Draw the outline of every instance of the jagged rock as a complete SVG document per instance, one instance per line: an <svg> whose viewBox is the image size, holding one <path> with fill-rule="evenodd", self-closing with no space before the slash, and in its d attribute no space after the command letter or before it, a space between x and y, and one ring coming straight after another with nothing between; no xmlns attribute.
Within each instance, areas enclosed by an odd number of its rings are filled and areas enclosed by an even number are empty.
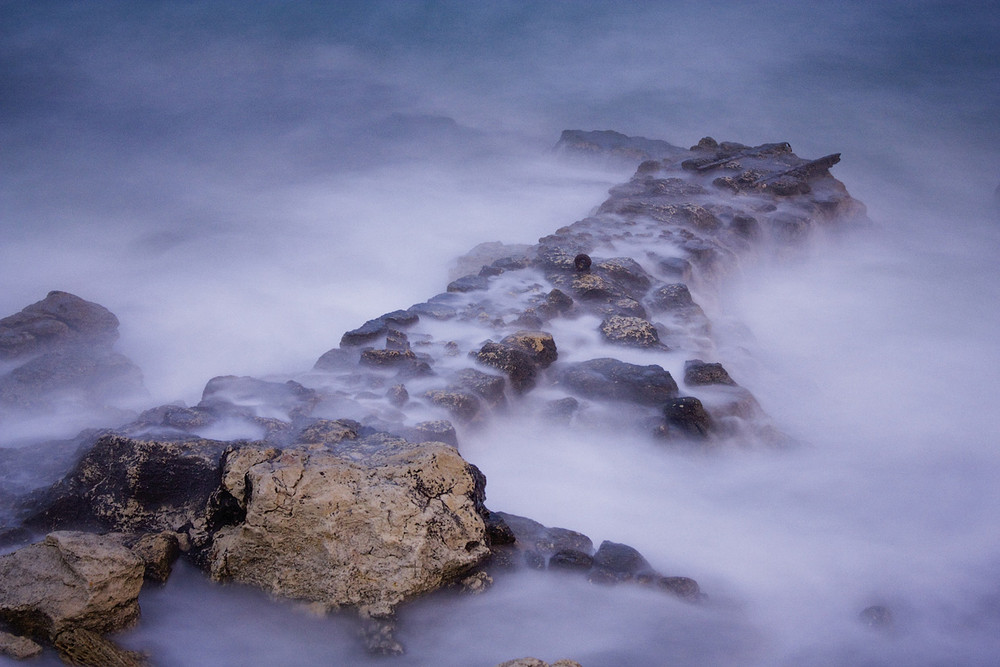
<svg viewBox="0 0 1000 667"><path fill-rule="evenodd" d="M398 328L410 326L416 323L419 319L418 314L411 311L397 310L368 321L360 327L344 334L340 343L340 347L356 346L371 342L387 333L388 327Z"/></svg>
<svg viewBox="0 0 1000 667"><path fill-rule="evenodd" d="M118 337L118 318L104 307L65 292L53 291L44 299L0 321L0 360L13 363L0 376L0 410L17 414L45 412L66 406L98 414L101 419L123 419L118 409L123 406L129 406L147 395L140 370L127 357L111 350Z"/></svg>
<svg viewBox="0 0 1000 667"><path fill-rule="evenodd" d="M550 568L587 571L594 565L594 559L590 554L574 549L562 549L553 554L549 559L548 564Z"/></svg>
<svg viewBox="0 0 1000 667"><path fill-rule="evenodd" d="M81 667L149 667L146 655L138 652L125 650L110 640L94 632L81 628L74 628L59 633L53 643L64 663Z"/></svg>
<svg viewBox="0 0 1000 667"><path fill-rule="evenodd" d="M297 443L308 445L327 445L357 438L361 430L361 424L352 420L343 419L335 420L318 419L302 430L297 439Z"/></svg>
<svg viewBox="0 0 1000 667"><path fill-rule="evenodd" d="M332 348L323 354L314 365L314 369L326 371L337 371L350 369L358 363L358 356L356 352L345 350L338 348Z"/></svg>
<svg viewBox="0 0 1000 667"><path fill-rule="evenodd" d="M475 395L458 389L442 389L438 390L430 390L424 393L424 397L436 406L446 409L453 417L461 422L469 422L477 416L480 410L480 401Z"/></svg>
<svg viewBox="0 0 1000 667"><path fill-rule="evenodd" d="M66 292L52 291L42 300L26 307L19 313L0 319L0 360L19 358L70 344L76 345L110 347L118 338L119 321L115 315L99 304L89 302Z"/></svg>
<svg viewBox="0 0 1000 667"><path fill-rule="evenodd" d="M630 164L637 164L646 160L666 158L683 153L684 149L661 140L653 140L642 137L632 137L610 130L598 131L564 130L554 149L562 153L624 161Z"/></svg>
<svg viewBox="0 0 1000 667"><path fill-rule="evenodd" d="M723 367L721 363L707 363L699 359L695 359L686 361L684 367L684 383L689 386L718 385L726 385L735 386L736 384L731 378L728 373Z"/></svg>
<svg viewBox="0 0 1000 667"><path fill-rule="evenodd" d="M555 342L551 333L540 331L520 331L502 338L501 344L516 348L528 353L535 365L541 368L546 368L556 361L558 355Z"/></svg>
<svg viewBox="0 0 1000 667"><path fill-rule="evenodd" d="M223 486L245 509L245 519L237 525L223 528L216 534L209 558L212 577L250 583L280 596L316 602L332 608L344 605L355 606L371 617L389 614L404 599L434 589L465 574L488 554L482 506L485 479L451 447L441 443L411 444L398 440L385 442L382 450L366 451L362 457L351 456L351 449L308 454L288 450L265 457L240 458L238 469L227 459ZM229 485L232 480L246 479L246 484Z"/></svg>
<svg viewBox="0 0 1000 667"><path fill-rule="evenodd" d="M138 596L143 580L143 562L113 538L86 533L61 531L49 534L44 540L0 557L0 619L19 632L35 638L52 641L64 630L80 628L102 633L118 630L130 626L139 616Z"/></svg>
<svg viewBox="0 0 1000 667"><path fill-rule="evenodd" d="M0 630L0 655L7 655L15 659L23 660L37 656L43 651L43 647L37 643L26 637L14 635L10 633Z"/></svg>
<svg viewBox="0 0 1000 667"><path fill-rule="evenodd" d="M178 533L167 531L156 534L145 534L130 544L126 543L131 552L141 559L144 565L144 575L146 579L158 583L165 583L171 574L174 563L180 555L180 542Z"/></svg>
<svg viewBox="0 0 1000 667"><path fill-rule="evenodd" d="M410 438L416 442L442 442L457 448L458 443L457 434L455 429L451 422L447 420L428 420L416 424L414 428L415 436Z"/></svg>
<svg viewBox="0 0 1000 667"><path fill-rule="evenodd" d="M668 425L678 430L685 436L702 439L708 436L713 426L712 418L704 408L700 400L694 397L687 396L673 399L664 407L664 414Z"/></svg>
<svg viewBox="0 0 1000 667"><path fill-rule="evenodd" d="M455 378L459 385L471 391L486 402L491 407L499 407L505 403L504 391L507 381L501 376L487 373L471 368L459 370Z"/></svg>
<svg viewBox="0 0 1000 667"><path fill-rule="evenodd" d="M219 462L228 445L224 442L203 439L173 442L139 440L106 434L98 439L82 459L66 477L33 501L25 524L44 528L84 525L125 532L146 532L179 531L204 517L206 502L219 483Z"/></svg>
<svg viewBox="0 0 1000 667"><path fill-rule="evenodd" d="M376 367L396 367L406 365L417 360L417 356L412 350L384 349L366 349L361 352L360 361L363 364Z"/></svg>
<svg viewBox="0 0 1000 667"><path fill-rule="evenodd" d="M246 376L220 376L211 379L205 386L199 406L223 414L234 408L238 411L247 410L256 416L269 416L278 411L287 419L308 415L320 400L316 391L291 380L283 383L266 381Z"/></svg>
<svg viewBox="0 0 1000 667"><path fill-rule="evenodd" d="M583 362L569 364L561 368L557 374L558 384L570 391L586 398L636 402L643 405L662 405L677 396L678 387L669 372L658 365L641 366L610 358L602 358Z"/></svg>
<svg viewBox="0 0 1000 667"><path fill-rule="evenodd" d="M608 541L603 541L593 557L593 571L590 575L590 580L599 582L614 581L628 581L641 572L651 572L652 568L643 556L635 549L627 545Z"/></svg>
<svg viewBox="0 0 1000 667"><path fill-rule="evenodd" d="M397 384L390 387L387 391L386 395L390 402L397 407L401 407L407 403L409 399L409 395L404 384Z"/></svg>
<svg viewBox="0 0 1000 667"><path fill-rule="evenodd" d="M501 271L522 268L527 265L528 259L535 254L531 246L523 244L506 244L495 241L481 243L462 256L455 259L452 267L449 271L449 280L455 280L464 276L477 273L489 265Z"/></svg>
<svg viewBox="0 0 1000 667"><path fill-rule="evenodd" d="M478 362L504 372L508 377L512 388L519 393L526 392L535 386L537 372L535 364L531 355L521 349L500 343L487 342L475 356Z"/></svg>
<svg viewBox="0 0 1000 667"><path fill-rule="evenodd" d="M452 293L465 293L486 290L489 284L487 276L475 275L468 275L455 280L448 284L446 291Z"/></svg>
<svg viewBox="0 0 1000 667"><path fill-rule="evenodd" d="M613 315L602 321L599 329L604 339L610 343L635 347L661 347L658 333L653 324L641 318L617 315Z"/></svg>

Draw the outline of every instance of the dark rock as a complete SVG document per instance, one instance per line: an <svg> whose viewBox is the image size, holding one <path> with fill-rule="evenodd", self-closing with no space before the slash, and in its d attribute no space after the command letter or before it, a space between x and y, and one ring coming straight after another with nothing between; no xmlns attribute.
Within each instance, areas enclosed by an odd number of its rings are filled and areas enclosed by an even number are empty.
<svg viewBox="0 0 1000 667"><path fill-rule="evenodd" d="M291 418L308 415L321 399L316 391L291 380L283 383L266 381L246 376L220 376L211 379L206 385L199 406L219 412L224 412L232 408L260 408L269 413L278 410L286 413Z"/></svg>
<svg viewBox="0 0 1000 667"><path fill-rule="evenodd" d="M600 331L604 339L610 343L635 347L661 347L658 333L653 324L641 318L615 315L601 321Z"/></svg>
<svg viewBox="0 0 1000 667"><path fill-rule="evenodd" d="M553 554L549 559L548 564L550 568L587 571L593 566L594 558L587 553L572 549L562 549Z"/></svg>
<svg viewBox="0 0 1000 667"><path fill-rule="evenodd" d="M50 410L64 402L90 407L100 407L110 403L129 403L146 395L141 372L127 357L107 349L97 349L74 345L65 345L30 358L0 378L0 407L23 411L35 411Z"/></svg>
<svg viewBox="0 0 1000 667"><path fill-rule="evenodd" d="M146 441L108 435L98 439L82 459L64 479L31 500L25 525L44 529L73 526L90 526L126 532L148 532L179 531L203 517L207 501L220 483L220 459L228 443L208 440L177 442Z"/></svg>
<svg viewBox="0 0 1000 667"><path fill-rule="evenodd" d="M564 313L570 310L574 303L571 297L558 289L553 289L548 293L546 300L546 306L554 313Z"/></svg>
<svg viewBox="0 0 1000 667"><path fill-rule="evenodd" d="M626 580L641 572L652 571L651 567L644 557L635 549L627 545L608 541L603 541L599 547L593 558L593 564L595 568L602 569L614 574L615 578L619 580Z"/></svg>
<svg viewBox="0 0 1000 667"><path fill-rule="evenodd" d="M461 303L461 297L454 293L446 293L435 296L425 302L413 305L406 311L416 316L424 316L439 320L447 320L456 316L458 312L458 308Z"/></svg>
<svg viewBox="0 0 1000 667"><path fill-rule="evenodd" d="M106 637L85 628L73 628L62 631L54 638L53 643L63 662L70 665L112 667L149 667L150 663L143 653L123 649Z"/></svg>
<svg viewBox="0 0 1000 667"><path fill-rule="evenodd" d="M369 654L376 656L388 656L401 655L405 652L403 646L395 637L396 624L393 617L369 617L362 618L362 626L361 633L364 644Z"/></svg>
<svg viewBox="0 0 1000 667"><path fill-rule="evenodd" d="M386 335L385 350L406 351L410 350L410 344L407 336L404 332L391 328L387 329Z"/></svg>
<svg viewBox="0 0 1000 667"><path fill-rule="evenodd" d="M602 260L596 264L596 268L603 275L624 288L631 294L637 292L642 293L651 286L652 282L645 270L634 260L628 257L619 257L610 259Z"/></svg>
<svg viewBox="0 0 1000 667"><path fill-rule="evenodd" d="M541 409L541 414L550 422L555 422L568 423L569 421L579 408L579 401L572 397L567 397L547 402Z"/></svg>
<svg viewBox="0 0 1000 667"><path fill-rule="evenodd" d="M516 392L521 393L528 391L535 386L537 371L532 357L521 349L502 344L488 342L482 346L476 356L478 362L504 372L508 377L512 387Z"/></svg>
<svg viewBox="0 0 1000 667"><path fill-rule="evenodd" d="M629 401L645 405L662 405L677 396L678 387L669 372L658 365L639 366L610 358L601 358L567 365L559 370L557 377L560 384L570 391L587 398L611 400Z"/></svg>
<svg viewBox="0 0 1000 667"><path fill-rule="evenodd" d="M70 293L59 291L52 291L42 300L26 307L19 313L0 319L0 360L13 359L60 347L68 344L109 348L118 338L119 321L115 315L99 304L86 301Z"/></svg>
<svg viewBox="0 0 1000 667"><path fill-rule="evenodd" d="M468 275L451 282L447 287L447 292L452 293L463 293L486 290L488 287L488 278L481 275Z"/></svg>
<svg viewBox="0 0 1000 667"><path fill-rule="evenodd" d="M685 311L698 306L696 305L686 284L682 283L675 283L666 285L658 288L649 295L649 301L652 308L659 311Z"/></svg>
<svg viewBox="0 0 1000 667"><path fill-rule="evenodd" d="M394 311L368 321L360 327L344 334L340 343L340 347L361 345L372 341L384 335L390 326L397 328L409 326L416 323L420 317L411 309Z"/></svg>
<svg viewBox="0 0 1000 667"><path fill-rule="evenodd" d="M667 258L659 258L656 265L657 273L669 279L676 279L682 281L689 281L692 276L692 265L688 260L678 257L671 257Z"/></svg>
<svg viewBox="0 0 1000 667"><path fill-rule="evenodd" d="M585 272L590 270L592 263L590 256L584 253L579 253L574 259L574 266L577 271Z"/></svg>
<svg viewBox="0 0 1000 667"><path fill-rule="evenodd" d="M444 408L455 418L463 422L469 422L477 416L480 410L480 401L475 395L458 389L442 389L438 390L431 390L424 393L424 397L436 406Z"/></svg>
<svg viewBox="0 0 1000 667"><path fill-rule="evenodd" d="M655 581L657 586L663 590L683 599L690 602L696 602L702 600L704 596L701 591L699 585L696 580L687 577L669 576L657 577Z"/></svg>
<svg viewBox="0 0 1000 667"><path fill-rule="evenodd" d="M456 375L456 380L459 385L471 391L484 400L490 407L497 408L505 403L505 392L506 380L501 376L491 374L470 368L460 370Z"/></svg>
<svg viewBox="0 0 1000 667"><path fill-rule="evenodd" d="M706 438L711 431L713 424L710 416L698 398L688 396L672 399L664 408L664 414L668 425L679 430L683 435L694 438Z"/></svg>
<svg viewBox="0 0 1000 667"><path fill-rule="evenodd" d="M430 420L417 423L414 428L415 436L413 439L416 442L442 442L449 445L458 447L458 440L456 430L449 420Z"/></svg>
<svg viewBox="0 0 1000 667"><path fill-rule="evenodd" d="M683 153L684 149L660 140L653 140L642 137L632 137L610 130L598 131L564 130L554 150L562 153L631 163L635 164L652 159L662 159Z"/></svg>
<svg viewBox="0 0 1000 667"><path fill-rule="evenodd" d="M407 403L409 399L409 395L404 384L397 384L390 387L387 391L386 395L390 402L397 407L401 407Z"/></svg>
<svg viewBox="0 0 1000 667"><path fill-rule="evenodd" d="M333 348L324 353L317 361L314 366L315 370L334 371L346 370L355 366L358 361L358 357L357 353L337 348Z"/></svg>
<svg viewBox="0 0 1000 667"><path fill-rule="evenodd" d="M501 344L516 348L527 353L539 368L546 368L556 361L558 354L553 337L550 333L541 331L520 331L502 338Z"/></svg>
<svg viewBox="0 0 1000 667"><path fill-rule="evenodd" d="M684 383L689 386L718 385L726 385L735 386L736 384L731 378L721 363L707 363L699 359L685 361L684 372Z"/></svg>
<svg viewBox="0 0 1000 667"><path fill-rule="evenodd" d="M365 365L376 367L398 367L407 365L417 360L417 356L412 350L384 349L366 349L361 352L360 362Z"/></svg>
<svg viewBox="0 0 1000 667"><path fill-rule="evenodd" d="M488 511L484 519L486 526L487 536L491 546L498 546L509 545L515 543L516 539L515 535L513 531L504 519L502 515L496 512Z"/></svg>
<svg viewBox="0 0 1000 667"><path fill-rule="evenodd" d="M878 630L886 630L891 628L894 624L894 620L892 612L888 607L880 605L875 605L865 608L859 615L860 621L867 627Z"/></svg>
<svg viewBox="0 0 1000 667"><path fill-rule="evenodd" d="M317 419L301 430L296 439L299 444L322 444L327 445L357 439L363 430L361 424L355 421L346 419L331 420L323 419Z"/></svg>
<svg viewBox="0 0 1000 667"><path fill-rule="evenodd" d="M171 574L173 565L180 554L179 534L172 532L167 531L157 534L145 534L133 541L125 543L131 552L143 561L145 578L156 583L165 583Z"/></svg>

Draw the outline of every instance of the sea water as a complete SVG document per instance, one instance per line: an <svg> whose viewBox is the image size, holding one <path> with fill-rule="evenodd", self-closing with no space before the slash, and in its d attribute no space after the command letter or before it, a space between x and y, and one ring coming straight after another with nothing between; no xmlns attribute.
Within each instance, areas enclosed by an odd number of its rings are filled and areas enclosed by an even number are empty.
<svg viewBox="0 0 1000 667"><path fill-rule="evenodd" d="M495 420L486 430L461 434L460 451L487 474L488 506L637 547L659 571L696 578L709 599L697 607L641 589L595 587L575 578L527 571L502 578L482 597L431 596L400 611L401 665L493 665L513 657L573 658L585 665L991 665L1000 660L1000 475L998 215L993 193L1000 180L1000 10L990 2L682 2L621 7L610 3L254 3L4 2L0 4L0 312L6 316L60 288L109 307L122 321L119 348L143 369L151 406L178 399L193 404L214 375L295 376L362 321L442 292L451 260L483 240L525 244L585 216L631 169L563 162L548 152L563 129L612 129L690 146L704 135L749 144L788 140L800 156L844 155L832 172L868 207L875 229L817 243L782 263L743 265L721 292L719 310L752 333L718 359L799 445L789 450L734 449L702 454L674 451L638 436L552 429L529 420ZM165 587L143 592L143 621L119 641L150 651L161 665L358 664L367 661L348 616L322 618L244 587L215 585L184 564ZM18 442L73 433L85 416L19 430ZM857 615L875 603L893 610L892 629L874 633Z"/></svg>

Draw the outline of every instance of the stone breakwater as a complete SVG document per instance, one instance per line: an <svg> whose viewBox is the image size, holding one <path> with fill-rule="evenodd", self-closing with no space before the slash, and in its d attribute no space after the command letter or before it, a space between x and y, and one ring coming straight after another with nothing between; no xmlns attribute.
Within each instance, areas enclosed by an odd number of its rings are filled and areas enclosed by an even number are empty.
<svg viewBox="0 0 1000 667"><path fill-rule="evenodd" d="M183 553L216 580L242 582L328 610L350 608L359 612L361 633L372 652L402 652L393 635L394 611L401 602L443 587L483 593L495 577L521 567L577 572L593 583L644 585L693 603L706 596L695 581L676 573L663 574L634 548L605 538L596 549L590 536L486 508L486 476L461 456L462 442L492 420L520 415L554 428L629 429L679 447L774 446L788 443L755 399L723 366L720 353L744 334L722 312L718 292L741 263L793 252L820 230L868 223L864 209L829 172L840 156L800 159L785 142L753 147L706 138L690 149L617 134L569 131L556 146L561 152L640 162L633 178L615 188L593 214L529 245L484 244L459 261L447 290L421 303L375 317L341 336L339 344L321 355L312 370L283 380L228 376L209 381L197 406L173 404L148 409L116 428L84 432L70 442L39 444L32 451L62 462L64 475L48 487L6 490L4 500L13 507L0 537L13 547L47 531L83 530L87 533L58 532L0 558L0 622L21 639L51 645L80 664L98 664L117 649L100 634L126 627L138 618L136 577L166 582L174 558ZM120 396L105 385L141 393L141 379L131 363L109 351L117 333L117 319L101 307L55 291L43 301L0 321L0 352L15 365L0 379L4 400L19 410L51 410L49 380L20 370L71 354L70 387L98 387L102 406ZM58 599L65 577L36 574L26 563L52 562L52 568L102 570L99 552L128 582L104 586L122 594L75 602L69 612L42 601ZM4 478L25 460L2 449ZM25 577L53 589L25 592ZM145 658L118 650L124 665Z"/></svg>

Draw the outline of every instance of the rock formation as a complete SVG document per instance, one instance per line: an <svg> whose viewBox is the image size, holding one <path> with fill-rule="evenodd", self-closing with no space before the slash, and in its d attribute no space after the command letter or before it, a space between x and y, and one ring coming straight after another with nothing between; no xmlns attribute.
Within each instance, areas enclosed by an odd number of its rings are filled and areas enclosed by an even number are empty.
<svg viewBox="0 0 1000 667"><path fill-rule="evenodd" d="M210 379L197 406L173 404L152 408L114 429L80 434L74 466L60 481L27 497L12 489L24 525L36 531L80 527L117 534L100 537L58 532L3 559L7 623L24 633L95 655L111 652L99 634L133 621L139 609L118 595L91 622L93 601L60 602L74 591L29 594L35 561L73 570L88 559L67 554L67 546L108 549L99 567L137 591L142 579L163 582L181 551L218 580L235 580L328 609L350 606L365 618L364 634L373 651L397 653L390 615L401 602L450 584L479 592L510 566L578 572L592 582L647 585L694 603L704 597L697 583L685 576L663 576L633 547L606 540L596 550L586 535L485 509L485 477L458 452L459 439L503 411L541 416L552 427L630 429L691 446L769 445L784 442L752 394L721 365L717 290L742 260L796 248L818 230L867 222L864 209L829 172L840 156L803 160L784 142L753 147L706 138L690 149L616 133L565 132L558 150L642 161L631 180L614 188L595 213L527 246L484 245L455 265L461 269L441 295L364 322L318 359L313 370L283 382L231 376ZM53 397L65 388L105 402L142 391L137 369L112 351L118 320L109 311L65 293L55 293L0 323L0 359L14 365L0 380L0 409L54 409ZM241 441L211 439L221 425L248 434ZM572 341L584 341L585 355L574 351Z"/></svg>
<svg viewBox="0 0 1000 667"><path fill-rule="evenodd" d="M106 418L122 418L114 409L133 405L147 396L140 371L129 359L112 350L118 336L118 318L104 307L65 292L52 291L43 299L0 321L0 421L19 416L69 409L104 412Z"/></svg>

